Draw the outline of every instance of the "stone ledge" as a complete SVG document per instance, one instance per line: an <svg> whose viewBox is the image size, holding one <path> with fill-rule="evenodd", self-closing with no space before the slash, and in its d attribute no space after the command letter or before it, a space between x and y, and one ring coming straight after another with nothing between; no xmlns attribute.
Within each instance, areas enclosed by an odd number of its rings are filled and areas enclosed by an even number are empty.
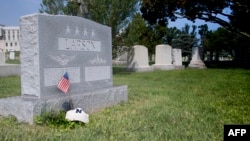
<svg viewBox="0 0 250 141"><path fill-rule="evenodd" d="M181 70L185 69L185 66L183 65L175 65L175 70Z"/></svg>
<svg viewBox="0 0 250 141"><path fill-rule="evenodd" d="M205 69L207 68L204 63L203 61L199 60L197 61L191 61L189 65L188 64L188 68L192 68Z"/></svg>
<svg viewBox="0 0 250 141"><path fill-rule="evenodd" d="M16 76L20 76L21 74L21 69L19 64L0 64L0 76L11 76L15 75Z"/></svg>
<svg viewBox="0 0 250 141"><path fill-rule="evenodd" d="M57 97L45 99L34 99L30 100L24 99L21 96L15 97L4 98L0 99L0 115L4 116L8 116L12 115L16 117L19 122L22 122L32 124L34 123L34 117L41 114L43 112L57 112L61 110L66 110L73 109L78 107L83 108L84 111L89 114L99 110L119 103L128 101L128 93L127 86L115 86L87 92L82 94L76 95L66 95L62 97Z"/></svg>
<svg viewBox="0 0 250 141"><path fill-rule="evenodd" d="M137 67L131 68L127 68L127 71L136 72L149 72L153 71L153 68L150 66L146 67L148 66L144 67Z"/></svg>
<svg viewBox="0 0 250 141"><path fill-rule="evenodd" d="M153 66L154 70L175 70L175 66L171 64L154 64Z"/></svg>

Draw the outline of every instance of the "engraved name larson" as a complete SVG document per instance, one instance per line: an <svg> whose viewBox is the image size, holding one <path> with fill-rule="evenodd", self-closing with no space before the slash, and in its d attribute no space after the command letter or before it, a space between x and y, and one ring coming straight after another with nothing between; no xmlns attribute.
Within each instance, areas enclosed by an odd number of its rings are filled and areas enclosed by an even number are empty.
<svg viewBox="0 0 250 141"><path fill-rule="evenodd" d="M58 38L59 51L60 50L77 51L93 51L100 52L101 50L101 43L100 41L88 40L77 39L63 38Z"/></svg>

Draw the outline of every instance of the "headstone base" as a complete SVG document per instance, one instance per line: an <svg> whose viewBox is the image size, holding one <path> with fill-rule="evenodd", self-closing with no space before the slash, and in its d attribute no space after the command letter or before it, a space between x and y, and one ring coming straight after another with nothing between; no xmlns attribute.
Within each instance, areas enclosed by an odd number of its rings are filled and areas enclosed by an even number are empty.
<svg viewBox="0 0 250 141"><path fill-rule="evenodd" d="M190 68L194 68L203 69L207 68L202 60L197 60L195 61L191 61L189 65L187 66Z"/></svg>
<svg viewBox="0 0 250 141"><path fill-rule="evenodd" d="M127 68L127 71L140 72L148 72L153 71L153 68L149 66L150 67L137 67L131 68Z"/></svg>
<svg viewBox="0 0 250 141"><path fill-rule="evenodd" d="M175 70L180 70L185 69L185 66L183 65L176 66L175 64Z"/></svg>
<svg viewBox="0 0 250 141"><path fill-rule="evenodd" d="M171 65L166 65L154 64L153 67L155 70L175 70L175 66L170 64Z"/></svg>
<svg viewBox="0 0 250 141"><path fill-rule="evenodd" d="M20 96L14 97L4 98L0 99L0 115L7 117L11 115L16 117L19 122L22 122L32 124L34 123L34 117L39 115L43 112L58 112L64 110L68 110L76 108L81 108L87 113L92 113L105 108L119 103L128 101L127 86L117 86L99 89L99 90L92 91L77 95L69 95L65 94L65 95L58 97L43 99L25 99Z"/></svg>
<svg viewBox="0 0 250 141"><path fill-rule="evenodd" d="M127 65L127 61L113 61L112 64L115 65Z"/></svg>

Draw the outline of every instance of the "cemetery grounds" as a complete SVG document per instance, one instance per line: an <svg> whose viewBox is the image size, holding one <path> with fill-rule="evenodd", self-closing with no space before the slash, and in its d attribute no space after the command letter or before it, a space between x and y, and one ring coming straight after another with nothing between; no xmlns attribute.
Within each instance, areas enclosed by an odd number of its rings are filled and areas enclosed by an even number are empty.
<svg viewBox="0 0 250 141"><path fill-rule="evenodd" d="M214 141L223 140L223 124L250 124L250 71L242 69L210 69L198 70L192 69L168 71L157 71L141 73L125 72L121 67L113 67L113 77L114 85L128 85L128 94L129 98L128 102L119 104L95 113L90 114L90 123L81 125L71 129L70 126L62 126L64 122L57 124L37 124L31 125L23 123L18 123L13 117L5 118L0 116L0 140L4 141L39 140L67 141L68 140L80 141L84 140L103 141L123 140L124 141L137 141L141 140L148 141ZM0 77L0 98L15 96L19 96L21 92L20 76L12 76L10 77Z"/></svg>

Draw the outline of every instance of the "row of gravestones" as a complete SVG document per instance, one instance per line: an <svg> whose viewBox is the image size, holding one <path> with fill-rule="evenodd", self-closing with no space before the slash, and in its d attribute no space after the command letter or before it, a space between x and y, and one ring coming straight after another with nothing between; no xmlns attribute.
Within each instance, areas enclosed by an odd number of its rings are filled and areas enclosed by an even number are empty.
<svg viewBox="0 0 250 141"><path fill-rule="evenodd" d="M6 59L5 52L0 52L0 64L5 64ZM7 57L11 60L14 60L15 58L15 52L11 52L13 51L9 52L9 56Z"/></svg>
<svg viewBox="0 0 250 141"><path fill-rule="evenodd" d="M145 46L141 45L136 45L135 44L128 54L127 65L127 70L131 71L142 72L156 70L169 70L182 69L186 68L182 64L182 50L180 49L174 49L169 45L157 45L156 48L155 64L151 66L149 65L148 50ZM205 64L204 63L201 59L199 55L199 47L195 47L192 51L192 59L188 67L193 68L206 68Z"/></svg>

